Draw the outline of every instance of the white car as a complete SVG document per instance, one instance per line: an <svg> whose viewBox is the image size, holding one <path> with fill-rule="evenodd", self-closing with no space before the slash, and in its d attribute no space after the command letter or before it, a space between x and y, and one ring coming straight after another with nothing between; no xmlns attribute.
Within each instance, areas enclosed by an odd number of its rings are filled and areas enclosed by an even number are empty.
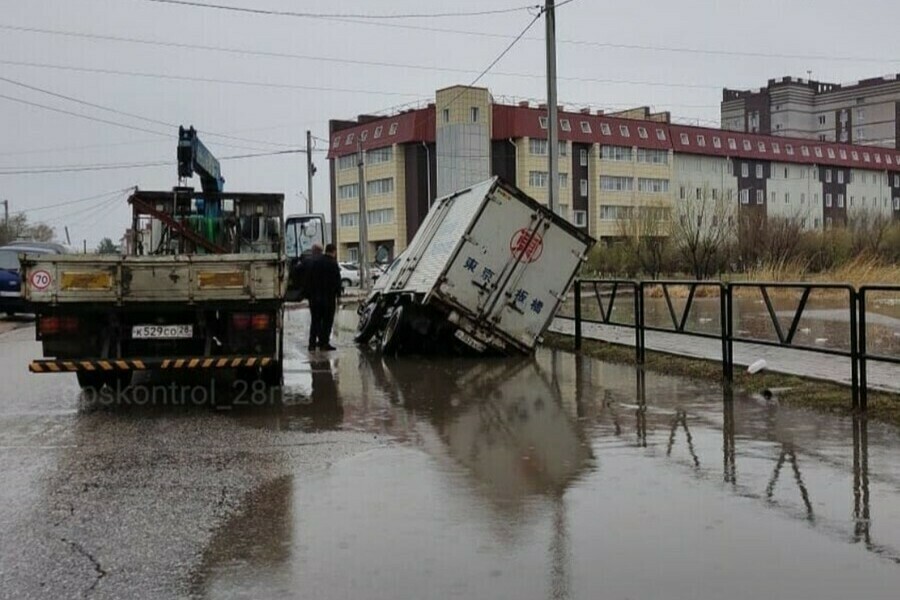
<svg viewBox="0 0 900 600"><path fill-rule="evenodd" d="M349 287L359 287L360 283L360 272L357 264L343 262L339 263L341 276L342 291Z"/></svg>

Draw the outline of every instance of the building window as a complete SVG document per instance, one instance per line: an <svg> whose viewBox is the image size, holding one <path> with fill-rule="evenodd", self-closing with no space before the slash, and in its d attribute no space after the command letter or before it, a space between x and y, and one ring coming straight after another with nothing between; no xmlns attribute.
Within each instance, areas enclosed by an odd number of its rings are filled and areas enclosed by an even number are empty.
<svg viewBox="0 0 900 600"><path fill-rule="evenodd" d="M357 167L357 158L358 154L354 153L349 155L342 156L338 158L338 170L345 170Z"/></svg>
<svg viewBox="0 0 900 600"><path fill-rule="evenodd" d="M348 146L353 144L355 138L355 134L351 133L347 135L347 136L345 144L346 145Z"/></svg>
<svg viewBox="0 0 900 600"><path fill-rule="evenodd" d="M748 151L748 152L752 150L752 146L750 141L748 140L743 140L743 147L744 151Z"/></svg>
<svg viewBox="0 0 900 600"><path fill-rule="evenodd" d="M377 126L374 132L374 138L377 139L381 137L383 130L383 126ZM357 251L358 253L358 249L355 249Z"/></svg>
<svg viewBox="0 0 900 600"><path fill-rule="evenodd" d="M824 125L826 122L826 118L824 115L820 115L818 118L818 122L820 125Z"/></svg>
<svg viewBox="0 0 900 600"><path fill-rule="evenodd" d="M827 148L827 154L830 159L835 159L836 156L834 150L831 148Z"/></svg>
<svg viewBox="0 0 900 600"><path fill-rule="evenodd" d="M851 156L854 161L858 161L859 160L859 156L857 151L853 150L852 152L851 150Z"/></svg>
<svg viewBox="0 0 900 600"><path fill-rule="evenodd" d="M695 189L695 199L698 200L702 200L703 198L703 189L699 187Z"/></svg>
<svg viewBox="0 0 900 600"><path fill-rule="evenodd" d="M770 204L772 204L774 205L776 201L776 194L773 190L773 192L770 192Z"/></svg>
<svg viewBox="0 0 900 600"><path fill-rule="evenodd" d="M837 181L840 185L844 183L844 173L842 170L838 170L837 173Z"/></svg>
<svg viewBox="0 0 900 600"><path fill-rule="evenodd" d="M592 129L590 123L587 121L581 121L580 123L581 131L586 134L588 134L592 133ZM577 210L576 213L578 212Z"/></svg>
<svg viewBox="0 0 900 600"><path fill-rule="evenodd" d="M730 150L735 151L737 150L737 144L735 139L733 138L729 138L728 141L728 146Z"/></svg>
<svg viewBox="0 0 900 600"><path fill-rule="evenodd" d="M714 200L718 200L718 192L717 188L712 188L711 192L712 194L712 199Z"/></svg>
<svg viewBox="0 0 900 600"><path fill-rule="evenodd" d="M579 227L583 227L587 226L587 211L583 210L573 210L574 220L574 224Z"/></svg>
<svg viewBox="0 0 900 600"><path fill-rule="evenodd" d="M684 200L686 197L686 191L685 186L680 186L680 193L679 195L681 200Z"/></svg>
<svg viewBox="0 0 900 600"><path fill-rule="evenodd" d="M805 193L801 193L800 196L800 203L801 205L805 204L805 202L806 198Z"/></svg>
<svg viewBox="0 0 900 600"><path fill-rule="evenodd" d="M366 151L366 165L372 165L390 162L393 160L393 147L389 146L387 147Z"/></svg>
<svg viewBox="0 0 900 600"><path fill-rule="evenodd" d="M359 214L355 212L353 213L346 213L340 215L340 227L357 227L359 223Z"/></svg>
<svg viewBox="0 0 900 600"><path fill-rule="evenodd" d="M479 122L479 112L480 112L478 107L471 107L470 110L470 119L472 123L476 123Z"/></svg>
<svg viewBox="0 0 900 600"><path fill-rule="evenodd" d="M569 182L568 173L559 173L558 178L559 176L559 187L562 188L568 188L569 184Z"/></svg>
<svg viewBox="0 0 900 600"><path fill-rule="evenodd" d="M648 137L648 133L645 127L638 127L638 131L639 137L643 139L647 139Z"/></svg>
<svg viewBox="0 0 900 600"><path fill-rule="evenodd" d="M560 122L560 127L562 131L566 131L567 132L571 131L570 121L567 119L562 119Z"/></svg>
<svg viewBox="0 0 900 600"><path fill-rule="evenodd" d="M847 159L847 155L846 150L842 149L840 149L839 152L839 156L842 160L846 160Z"/></svg>
<svg viewBox="0 0 900 600"><path fill-rule="evenodd" d="M339 136L335 136L333 140L332 145L334 147L339 147L340 145L341 137Z"/></svg>
<svg viewBox="0 0 900 600"><path fill-rule="evenodd" d="M636 159L638 163L659 164L664 165L668 163L668 150L661 150L638 148L637 150Z"/></svg>
<svg viewBox="0 0 900 600"><path fill-rule="evenodd" d="M721 139L717 136L713 136L712 139L712 143L714 148L719 149L721 148Z"/></svg>
<svg viewBox="0 0 900 600"><path fill-rule="evenodd" d="M532 155L548 155L548 141L543 139L529 138L529 150Z"/></svg>
<svg viewBox="0 0 900 600"><path fill-rule="evenodd" d="M771 144L773 153L776 154L780 154L780 145L776 142L772 142Z"/></svg>
<svg viewBox="0 0 900 600"><path fill-rule="evenodd" d="M785 146L785 150L787 155L793 156L794 154L793 146L790 144L786 144Z"/></svg>
<svg viewBox="0 0 900 600"><path fill-rule="evenodd" d="M580 182L580 194L583 198L588 196L588 180L586 179L581 179Z"/></svg>
<svg viewBox="0 0 900 600"><path fill-rule="evenodd" d="M624 162L628 162L632 161L632 148L623 146L609 146L605 145L601 147L601 155L602 159L607 160Z"/></svg>
<svg viewBox="0 0 900 600"><path fill-rule="evenodd" d="M740 190L740 202L745 205L749 204L749 189L744 189Z"/></svg>
<svg viewBox="0 0 900 600"><path fill-rule="evenodd" d="M338 187L338 191L339 199L345 199L358 198L359 188L358 184L354 183L355 184L351 184L343 185Z"/></svg>
<svg viewBox="0 0 900 600"><path fill-rule="evenodd" d="M697 145L700 147L705 147L706 145L706 141L704 136L702 135L697 135L696 138Z"/></svg>
<svg viewBox="0 0 900 600"><path fill-rule="evenodd" d="M623 137L630 137L630 132L628 126L624 125L620 125L619 127L620 135Z"/></svg>
<svg viewBox="0 0 900 600"><path fill-rule="evenodd" d="M601 132L603 135L610 136L611 134L611 130L608 124L606 123L602 123L600 124Z"/></svg>
<svg viewBox="0 0 900 600"><path fill-rule="evenodd" d="M760 141L759 143L758 141L758 151L761 153L765 153L766 151L766 147L764 142Z"/></svg>
<svg viewBox="0 0 900 600"><path fill-rule="evenodd" d="M365 142L368 136L368 130L365 130L360 133L360 140L361 142Z"/></svg>
<svg viewBox="0 0 900 600"><path fill-rule="evenodd" d="M689 138L688 134L684 133L680 134L680 140L682 145L689 145Z"/></svg>
<svg viewBox="0 0 900 600"><path fill-rule="evenodd" d="M844 208L844 195L842 194L838 194L837 197L837 207L840 208Z"/></svg>
<svg viewBox="0 0 900 600"><path fill-rule="evenodd" d="M399 123L395 122L390 125L389 132L389 136L392 136L396 134L398 129L398 124Z"/></svg>
<svg viewBox="0 0 900 600"><path fill-rule="evenodd" d="M755 175L757 179L762 179L763 177L763 165L758 163L755 167Z"/></svg>
<svg viewBox="0 0 900 600"><path fill-rule="evenodd" d="M814 150L815 156L818 158L822 158L823 156L822 149L819 147L815 147Z"/></svg>
<svg viewBox="0 0 900 600"><path fill-rule="evenodd" d="M894 187L900 187L900 175L895 174L894 177Z"/></svg>
<svg viewBox="0 0 900 600"><path fill-rule="evenodd" d="M786 192L785 195L785 203L788 204L790 203L790 193Z"/></svg>
<svg viewBox="0 0 900 600"><path fill-rule="evenodd" d="M561 156L567 156L568 154L568 147L567 142L561 140L558 144L558 155Z"/></svg>
<svg viewBox="0 0 900 600"><path fill-rule="evenodd" d="M394 178L384 178L382 179L373 180L367 182L366 189L367 195L373 196L393 193L394 189Z"/></svg>
<svg viewBox="0 0 900 600"><path fill-rule="evenodd" d="M831 183L832 181L832 173L831 169L826 169L825 172L825 182L827 183Z"/></svg>
<svg viewBox="0 0 900 600"><path fill-rule="evenodd" d="M651 178L638 178L638 189L640 192L653 193L667 193L669 189L669 179Z"/></svg>
<svg viewBox="0 0 900 600"><path fill-rule="evenodd" d="M832 217L826 217L825 222L825 228L829 230L833 227L832 226L833 222Z"/></svg>
<svg viewBox="0 0 900 600"><path fill-rule="evenodd" d="M548 120L546 116L540 116L539 119L539 124L541 129L547 129L548 125Z"/></svg>
<svg viewBox="0 0 900 600"><path fill-rule="evenodd" d="M584 167L588 166L588 150L584 149L579 150L579 157L580 165Z"/></svg>
<svg viewBox="0 0 900 600"><path fill-rule="evenodd" d="M603 191L633 191L633 178L629 177L613 176L600 176L600 186Z"/></svg>
<svg viewBox="0 0 900 600"><path fill-rule="evenodd" d="M828 208L832 207L832 194L830 193L826 193L825 196L825 206Z"/></svg>
<svg viewBox="0 0 900 600"><path fill-rule="evenodd" d="M450 119L450 110L449 108L445 108L442 112L443 120L444 123L449 123Z"/></svg>
<svg viewBox="0 0 900 600"><path fill-rule="evenodd" d="M348 258L349 262L358 263L359 259L359 247L347 247Z"/></svg>
<svg viewBox="0 0 900 600"><path fill-rule="evenodd" d="M763 190L759 189L757 190L756 191L756 203L759 205L764 204L765 199Z"/></svg>
<svg viewBox="0 0 900 600"><path fill-rule="evenodd" d="M874 160L876 164L880 164L881 162L881 155L877 153L875 154L874 155Z"/></svg>
<svg viewBox="0 0 900 600"><path fill-rule="evenodd" d="M529 185L534 188L540 188L547 187L549 175L546 171L529 171Z"/></svg>
<svg viewBox="0 0 900 600"><path fill-rule="evenodd" d="M379 209L368 211L368 225L379 225L390 224L394 222L394 209Z"/></svg>
<svg viewBox="0 0 900 600"><path fill-rule="evenodd" d="M900 198L896 197L893 200L893 204L894 210L900 210Z"/></svg>
<svg viewBox="0 0 900 600"><path fill-rule="evenodd" d="M664 130L662 129L656 129L656 133L658 141L665 141L666 139L666 134Z"/></svg>
<svg viewBox="0 0 900 600"><path fill-rule="evenodd" d="M870 156L868 152L863 152L863 161L867 163L870 162Z"/></svg>
<svg viewBox="0 0 900 600"><path fill-rule="evenodd" d="M749 176L749 164L747 163L742 163L741 166L741 173L743 178L748 178Z"/></svg>

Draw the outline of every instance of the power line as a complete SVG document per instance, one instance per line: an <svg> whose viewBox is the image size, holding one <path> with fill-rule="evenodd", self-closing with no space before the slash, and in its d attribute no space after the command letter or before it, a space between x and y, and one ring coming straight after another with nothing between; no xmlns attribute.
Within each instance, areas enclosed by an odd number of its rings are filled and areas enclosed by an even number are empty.
<svg viewBox="0 0 900 600"><path fill-rule="evenodd" d="M204 3L188 0L144 0L144 1L162 4L176 5L196 8L221 10L233 12L275 16L305 18L346 18L380 20L391 20L425 18L452 18L478 16L488 16L521 12L536 9L535 5L475 11L435 13L383 14L324 13L284 11L280 10L262 9L230 5Z"/></svg>
<svg viewBox="0 0 900 600"><path fill-rule="evenodd" d="M29 214L35 212L77 204L106 197L115 194L120 194L135 188L131 186L124 188L106 192L63 202L31 208L24 209L16 212L15 214Z"/></svg>
<svg viewBox="0 0 900 600"><path fill-rule="evenodd" d="M93 68L21 61L0 60L0 64L70 71L108 74L155 79L164 79L193 82L216 83L257 87L283 89L293 89L309 91L324 91L328 92L413 97L420 94L397 92L328 87L241 80L218 79L194 76L182 76L167 74L97 68Z"/></svg>
<svg viewBox="0 0 900 600"><path fill-rule="evenodd" d="M359 66L366 66L464 74L478 73L474 70L441 66L355 59L346 59L335 57L256 50L241 48L195 44L179 42L166 42L136 38L41 29L13 27L0 24L1 29L77 37L95 40L137 44L235 54L243 56L258 56L270 58L299 60ZM623 80L607 78L597 78L560 75L558 80L587 83L657 86L662 87L710 89L720 90L722 86L695 83ZM494 71L492 75L502 77L540 79L543 75L532 73Z"/></svg>
<svg viewBox="0 0 900 600"><path fill-rule="evenodd" d="M26 168L20 168L13 170L4 170L0 167L0 176L9 175L19 175L65 173L91 171L99 171L154 167L175 165L177 161L165 160L151 161L125 163L85 164L73 165L48 165ZM306 148L293 149L225 156L217 158L221 161L228 160L238 160L262 157L275 156L291 154L306 153ZM324 148L316 152L325 152Z"/></svg>
<svg viewBox="0 0 900 600"><path fill-rule="evenodd" d="M90 102L77 98L59 93L43 88L27 84L23 82L0 76L0 80L13 85L83 105L115 114L167 127L177 127L177 125L169 122L164 121ZM256 140L230 135L206 131L201 131L204 135L253 143L287 147L294 147L292 145Z"/></svg>

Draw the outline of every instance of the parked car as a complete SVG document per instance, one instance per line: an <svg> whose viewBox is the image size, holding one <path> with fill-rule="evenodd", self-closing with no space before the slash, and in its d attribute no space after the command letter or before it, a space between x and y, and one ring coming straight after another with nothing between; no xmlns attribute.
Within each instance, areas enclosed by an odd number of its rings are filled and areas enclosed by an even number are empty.
<svg viewBox="0 0 900 600"><path fill-rule="evenodd" d="M68 254L66 248L59 244L34 242L30 243L24 242L14 242L0 248L0 313L4 313L9 316L13 316L18 313L30 312L22 298L19 256L23 254L38 256L49 254Z"/></svg>
<svg viewBox="0 0 900 600"><path fill-rule="evenodd" d="M339 263L341 274L342 293L349 287L359 287L360 283L360 272L357 264L345 262Z"/></svg>

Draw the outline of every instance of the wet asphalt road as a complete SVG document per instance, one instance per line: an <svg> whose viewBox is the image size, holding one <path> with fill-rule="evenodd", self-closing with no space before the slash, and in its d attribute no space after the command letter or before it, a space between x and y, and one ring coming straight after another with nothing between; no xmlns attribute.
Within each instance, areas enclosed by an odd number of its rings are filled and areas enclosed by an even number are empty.
<svg viewBox="0 0 900 600"><path fill-rule="evenodd" d="M714 384L667 377L542 349L534 360L382 360L349 344L353 314L342 314L335 353L309 355L304 349L305 312L289 312L288 370L281 394L249 393L225 378L192 399L190 382L144 381L145 396L132 393L124 405L83 397L72 376L28 375L25 365L39 352L30 327L0 335L0 590L1 598L512 598L730 598L896 598L900 582L900 436L891 427L778 407L777 402L737 395L730 399Z"/></svg>

